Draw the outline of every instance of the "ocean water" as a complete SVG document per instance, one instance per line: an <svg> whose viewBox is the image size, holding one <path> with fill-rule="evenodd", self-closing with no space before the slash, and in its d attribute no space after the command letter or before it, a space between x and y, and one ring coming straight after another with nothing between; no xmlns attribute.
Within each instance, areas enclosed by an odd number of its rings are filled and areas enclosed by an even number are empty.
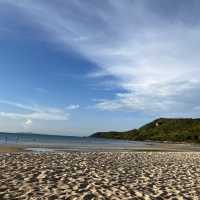
<svg viewBox="0 0 200 200"><path fill-rule="evenodd" d="M11 145L24 146L29 149L39 151L46 151L46 150L50 151L53 149L77 150L116 150L114 149L121 150L125 150L137 148L147 148L152 143L147 142L131 141L119 140L103 139L84 137L61 136L51 135L31 134L19 133L0 133L0 145Z"/></svg>

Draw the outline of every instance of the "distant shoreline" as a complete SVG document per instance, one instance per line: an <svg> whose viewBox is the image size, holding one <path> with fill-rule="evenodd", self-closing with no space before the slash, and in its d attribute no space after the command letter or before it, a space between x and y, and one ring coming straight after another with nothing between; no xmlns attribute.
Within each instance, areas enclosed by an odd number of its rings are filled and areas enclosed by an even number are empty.
<svg viewBox="0 0 200 200"><path fill-rule="evenodd" d="M0 153L4 153L25 152L200 152L200 145L196 144L182 143L170 143L152 142L143 147L131 146L133 147L115 148L93 148L89 147L89 146L84 148L76 146L72 147L63 146L59 146L53 145L55 146L42 145L44 146L38 145L23 145L17 144L19 145L4 144L0 144Z"/></svg>

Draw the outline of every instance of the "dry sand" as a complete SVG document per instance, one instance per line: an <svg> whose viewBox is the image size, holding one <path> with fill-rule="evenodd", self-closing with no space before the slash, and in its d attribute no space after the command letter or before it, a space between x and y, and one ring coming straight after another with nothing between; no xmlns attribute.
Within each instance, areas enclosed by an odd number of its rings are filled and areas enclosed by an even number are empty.
<svg viewBox="0 0 200 200"><path fill-rule="evenodd" d="M120 199L130 200L137 199L174 199L200 199L200 153L196 152L137 152L127 152L97 153L93 152L83 153L79 152L69 153L0 153L0 199L31 199L47 199L51 200L56 199L75 199L79 200L84 199L111 199L115 200Z"/></svg>

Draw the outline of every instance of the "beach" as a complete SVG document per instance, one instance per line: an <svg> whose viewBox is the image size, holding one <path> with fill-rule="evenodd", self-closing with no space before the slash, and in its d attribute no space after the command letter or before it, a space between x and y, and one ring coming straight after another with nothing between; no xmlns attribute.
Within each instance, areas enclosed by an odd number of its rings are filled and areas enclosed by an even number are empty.
<svg viewBox="0 0 200 200"><path fill-rule="evenodd" d="M187 199L199 199L200 195L200 153L196 152L57 152L45 153L23 152L18 152L14 153L0 153L0 199L28 199L32 200L37 199L75 199L79 200L84 199L111 199L115 200L120 199Z"/></svg>

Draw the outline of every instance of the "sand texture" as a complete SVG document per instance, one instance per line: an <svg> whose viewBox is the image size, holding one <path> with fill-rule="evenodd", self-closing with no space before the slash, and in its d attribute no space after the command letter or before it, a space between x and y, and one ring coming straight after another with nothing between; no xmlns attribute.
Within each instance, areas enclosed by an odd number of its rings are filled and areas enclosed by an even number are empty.
<svg viewBox="0 0 200 200"><path fill-rule="evenodd" d="M75 199L80 200L84 199L88 200L93 199L111 199L115 200L120 199L130 200L137 199L143 199L147 200L152 199L192 199L190 200L200 199L200 153L196 152L172 152L140 152L124 153L126 152L98 153L93 152L85 153L78 152L76 153L0 153L0 199L31 199L47 199L51 200L56 199Z"/></svg>

